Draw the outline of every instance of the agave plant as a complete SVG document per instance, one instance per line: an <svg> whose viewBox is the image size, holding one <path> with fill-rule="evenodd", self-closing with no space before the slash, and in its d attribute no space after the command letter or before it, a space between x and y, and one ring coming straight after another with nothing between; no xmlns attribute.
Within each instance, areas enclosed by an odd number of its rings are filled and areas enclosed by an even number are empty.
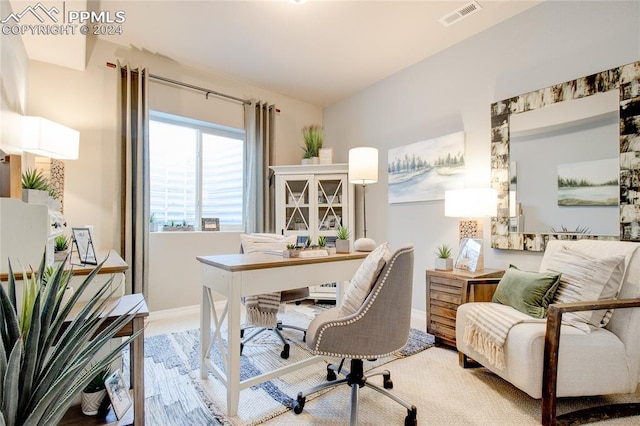
<svg viewBox="0 0 640 426"><path fill-rule="evenodd" d="M108 299L115 290L110 290L112 279L106 281L71 321L65 324L65 320L70 316L71 310L103 265L104 260L90 273L67 302L63 303L62 297L71 275L65 273L66 262L59 264L52 275L48 277L47 285L41 285L45 272L46 251L38 270L22 274L23 290L21 307L16 300L16 277L9 261L8 292L0 285L0 400L0 425L54 425L58 423L79 394L99 372L106 368L137 335L128 338L104 357L95 356L128 321L135 315L136 307L98 332L100 327L112 311Z"/></svg>
<svg viewBox="0 0 640 426"><path fill-rule="evenodd" d="M34 168L28 168L23 172L22 177L22 189L28 189L49 191L50 187L48 179L43 175L42 171L38 170Z"/></svg>

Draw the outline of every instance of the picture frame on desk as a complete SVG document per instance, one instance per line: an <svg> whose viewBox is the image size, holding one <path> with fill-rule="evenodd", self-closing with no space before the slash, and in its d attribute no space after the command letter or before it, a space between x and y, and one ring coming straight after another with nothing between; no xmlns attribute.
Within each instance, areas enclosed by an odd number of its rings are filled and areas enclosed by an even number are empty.
<svg viewBox="0 0 640 426"><path fill-rule="evenodd" d="M125 384L121 371L118 369L109 376L105 381L105 386L110 399L113 409L118 420L122 419L132 405L132 400L128 388Z"/></svg>
<svg viewBox="0 0 640 426"><path fill-rule="evenodd" d="M219 231L220 229L219 218L202 218L201 221L201 230L204 231L210 232L215 231Z"/></svg>
<svg viewBox="0 0 640 426"><path fill-rule="evenodd" d="M478 268L478 264L482 251L483 240L475 238L462 238L460 242L459 252L455 262L454 268L471 272L475 272Z"/></svg>
<svg viewBox="0 0 640 426"><path fill-rule="evenodd" d="M73 243L75 246L78 254L78 258L82 265L90 264L91 265L97 265L97 260L94 246L91 234L91 230L87 226L82 228L72 228L72 233Z"/></svg>

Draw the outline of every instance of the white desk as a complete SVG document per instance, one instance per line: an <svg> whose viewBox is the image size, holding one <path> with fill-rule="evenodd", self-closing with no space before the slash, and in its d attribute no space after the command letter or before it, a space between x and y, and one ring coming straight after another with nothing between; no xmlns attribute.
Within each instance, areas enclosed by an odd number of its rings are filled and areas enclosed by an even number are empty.
<svg viewBox="0 0 640 426"><path fill-rule="evenodd" d="M286 290L332 282L341 282L350 280L368 253L337 254L328 257L314 258L285 258L275 255L259 253L241 254L196 257L203 265L201 317L201 379L207 379L208 367L227 388L227 412L230 417L237 414L240 390L271 379L318 361L319 357L312 357L240 382L240 359L241 297ZM224 359L224 369L218 368L209 358L212 343L217 343L221 354L225 354ZM221 294L227 299L221 313L216 312L211 291ZM226 319L228 350L224 349L221 329ZM211 325L212 318L214 323L214 340L211 339Z"/></svg>

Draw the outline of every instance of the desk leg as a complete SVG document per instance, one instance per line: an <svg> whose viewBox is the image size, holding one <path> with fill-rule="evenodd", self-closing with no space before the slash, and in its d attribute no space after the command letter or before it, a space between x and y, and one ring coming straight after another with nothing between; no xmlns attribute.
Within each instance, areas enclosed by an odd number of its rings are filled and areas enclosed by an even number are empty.
<svg viewBox="0 0 640 426"><path fill-rule="evenodd" d="M228 368L227 375L228 382L227 393L227 409L229 417L237 415L240 387L240 343L241 317L240 313L242 308L241 293L241 280L238 274L233 274L228 286L228 293L227 339L228 343L227 354L227 364Z"/></svg>
<svg viewBox="0 0 640 426"><path fill-rule="evenodd" d="M207 287L203 285L202 290L202 297L200 317L200 343L201 347L200 360L200 375L203 380L208 379L208 368L206 362L208 349L210 345L211 325L211 310L209 292L210 291Z"/></svg>
<svg viewBox="0 0 640 426"><path fill-rule="evenodd" d="M143 330L130 344L131 355L130 370L130 377L132 377L134 409L134 424L137 426L144 426L145 422L145 410L144 397L145 397L144 384L144 317L132 319L134 333Z"/></svg>

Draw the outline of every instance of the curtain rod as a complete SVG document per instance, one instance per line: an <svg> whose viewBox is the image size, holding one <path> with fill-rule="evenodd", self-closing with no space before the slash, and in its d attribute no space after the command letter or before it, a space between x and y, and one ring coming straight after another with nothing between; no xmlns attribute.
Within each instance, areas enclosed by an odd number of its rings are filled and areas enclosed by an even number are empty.
<svg viewBox="0 0 640 426"><path fill-rule="evenodd" d="M225 98L245 104L250 105L251 101L228 95L209 89L193 85L175 80L153 74L149 74L149 78L165 82L172 84L189 88L199 91L204 92L207 100L210 94L216 96ZM116 68L115 64L107 62L107 67ZM133 70L132 70L132 72L138 72Z"/></svg>

